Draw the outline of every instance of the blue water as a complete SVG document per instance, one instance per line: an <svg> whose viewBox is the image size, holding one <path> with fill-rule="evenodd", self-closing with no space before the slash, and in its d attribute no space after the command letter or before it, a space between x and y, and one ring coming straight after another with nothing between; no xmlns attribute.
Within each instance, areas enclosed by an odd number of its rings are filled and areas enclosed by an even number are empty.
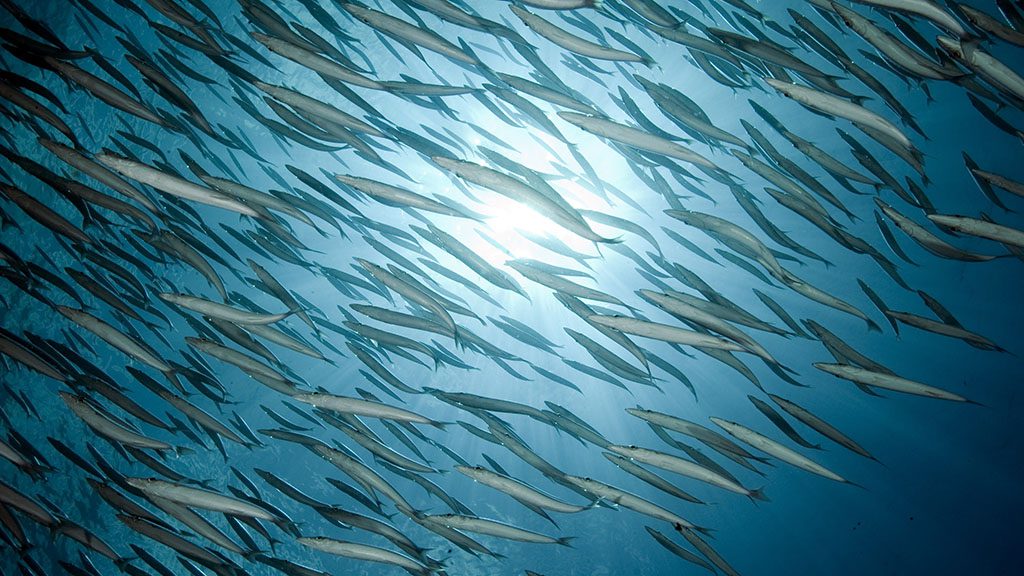
<svg viewBox="0 0 1024 576"><path fill-rule="evenodd" d="M709 504L703 506L675 500L620 470L602 457L601 450L524 416L500 414L539 455L568 474L592 477L636 493L714 531L707 542L741 574L1010 574L1022 571L1015 544L1024 530L1024 501L1018 488L1024 445L1017 423L1023 307L1019 304L1024 268L1016 257L971 264L935 257L893 227L897 240L917 266L901 261L886 245L875 223L873 193L857 195L843 189L756 116L746 100L758 102L799 135L860 170L835 127L851 132L899 180L923 181L913 169L844 121L817 116L778 95L751 73L753 87L736 91L713 82L689 61L684 48L641 33L638 26L593 10L578 11L576 16L629 37L653 57L656 66L598 64L602 86L561 64L568 54L521 25L504 2L468 2L481 16L510 23L567 84L616 121L630 121L614 101L621 86L659 128L680 134L626 73L669 84L696 101L717 126L748 141L741 119L761 130L785 155L816 176L860 218L853 222L831 209L836 220L894 261L907 284L936 298L968 329L987 337L1008 352L985 351L904 325L897 335L856 284L859 277L892 308L932 317L916 293L901 288L869 258L847 250L761 191L767 184L722 149L691 143L755 194L766 217L793 238L835 264L781 262L804 280L857 306L882 327L868 332L863 321L762 281L714 252L726 246L664 214L666 199L638 179L615 148L557 118L555 106L534 99L605 182L627 193L643 212L599 191L563 143L528 125L506 125L471 95L443 98L455 118L384 92L355 90L385 116L383 122L433 139L427 128L494 150L539 172L557 174L563 166L577 177L550 181L574 206L627 218L654 234L667 259L687 266L717 290L761 319L785 327L751 290L769 293L795 318L817 321L865 355L907 378L958 393L981 405L947 402L883 391L875 398L810 366L834 361L819 341L749 331L807 387L787 385L750 354L742 357L767 391L792 400L834 425L874 454L878 463L855 455L788 417L801 435L825 450L797 450L860 486L836 483L774 460L761 477L703 450L750 487L763 487L770 501L758 502L664 471L658 473ZM302 167L351 202L370 220L403 229L422 224L406 212L339 189L320 170L377 179L429 196L441 193L487 216L485 224L428 214L430 220L500 268L510 255L588 271L595 281L585 283L620 298L656 322L678 323L639 298L633 291L658 288L636 271L636 263L610 247L596 247L488 190L468 184L468 198L445 173L406 146L367 137L383 158L410 176L406 181L347 150L329 154L279 140L234 103L227 73L197 52L162 39L143 19L113 2L97 0L95 5L132 32L148 52L178 51L194 70L217 81L213 87L182 79L181 84L212 124L247 136L265 163L196 133L234 174L225 174L185 137L119 112L56 76L2 52L0 63L57 93L70 114L62 115L89 153L110 147L124 129L162 149L171 165L188 176L179 149L213 173L264 191L281 186L263 170L273 170L292 186L306 190L283 166ZM694 350L690 357L654 340L633 339L686 374L694 392L655 367L660 389L627 382L628 391L574 370L557 357L600 367L563 329L586 333L635 366L637 361L564 308L547 289L504 267L527 291L530 299L491 287L446 253L423 241L419 242L438 262L477 283L504 307L497 308L456 283L433 276L483 318L517 318L560 346L553 355L528 347L493 325L462 316L455 319L496 346L573 382L581 392L548 381L522 361L510 365L530 381L518 380L480 353L460 350L449 338L402 329L395 331L454 353L474 369L443 366L435 370L391 354L384 364L406 384L505 399L544 409L546 400L566 407L613 442L676 453L625 409L638 405L706 424L711 416L733 420L795 448L746 398L767 396L735 371ZM575 514L553 514L557 528L505 496L454 472L455 462L434 446L416 442L433 466L448 472L428 477L477 514L550 535L575 537L570 548L474 536L505 559L470 556L399 514L390 520L454 574L686 574L704 571L667 552L644 532L649 525L688 547L670 525L625 509L601 507ZM87 443L126 476L152 476L146 467L126 460L71 413L56 393L68 389L3 357L5 424L27 439L56 469L37 481L3 461L2 479L26 494L54 501L68 518L92 530L124 557L134 556L129 543L144 547L176 574L187 573L171 551L125 528L89 487L82 472L45 442L54 436L91 461ZM972 107L963 88L949 82L907 83L864 58L859 59L912 113L928 139L905 129L925 157L928 197L941 214L990 215L999 223L1021 228L1022 199L996 189L1005 211L982 194L964 166L963 151L987 171L1024 181L1019 140L995 128ZM337 528L260 480L251 470L268 469L314 498L372 516L324 480L343 473L300 446L270 439L253 450L226 441L227 463L197 426L209 449L141 423L143 433L195 450L165 463L227 494L226 485L240 486L228 464L254 479L263 497L298 523L300 532L390 547L381 537ZM388 328L347 308L355 302L409 312L366 289L358 302L309 269L255 254L220 229L255 230L253 223L226 211L192 203L204 221L237 251L243 262L214 266L229 288L275 312L282 304L245 281L251 256L292 292L314 305L308 312L338 325L351 313L367 324ZM158 376L5 281L0 326L17 335L34 334L72 345L153 413L187 419L131 378L125 364ZM332 3L324 3L366 57L348 53L357 63L371 62L378 77L481 87L488 80L424 49L425 61L348 17ZM130 79L152 107L173 111L128 64L113 30L84 10L64 3L24 2L23 9L50 27L69 47L93 46ZM160 282L137 276L149 289L149 302L174 322L170 330L152 316L169 347L136 321L134 326L162 357L180 362L194 329L155 295L166 290L218 298L204 278L185 265L149 261ZM413 262L422 256L369 227L346 226L346 238L324 224L329 238L288 217L307 261L355 274L355 258L389 263L362 238L367 233ZM254 429L279 427L259 405L306 426L274 393L225 363L208 360L233 403L219 407L198 392L188 399L225 422L236 412ZM354 395L358 387L395 402L361 375L362 362L331 352L294 316L283 322L336 362L334 366L267 344L296 375L335 394ZM491 456L513 476L573 503L582 497L552 482L508 451L452 426L422 432L475 465ZM46 268L46 252L68 283L63 267L87 270L83 259L8 201L0 206L22 229L7 226L0 235L7 250ZM278 70L240 54L234 61L266 82L287 85L359 116L364 114L308 71L250 41ZM33 548L24 553L53 575L85 551L103 575L116 571L111 561L20 517ZM530 67L494 36L445 23L421 10L426 25L451 40L463 37L492 70L529 77ZM269 527L277 541L274 554L332 574L398 574L398 568L330 556L301 547L288 533ZM658 171L687 208L731 220L768 242L724 186L708 179L697 185L716 202L688 194L663 167ZM442 501L380 466L336 429L315 428L307 434L348 444L418 508L433 515L450 512ZM19 115L4 119L6 147L59 173L68 168L35 142L37 135ZM788 7L808 16L853 56L871 47L851 33L839 34L802 2L758 2L766 17L789 28ZM69 202L4 158L4 178L79 225L83 221ZM431 396L398 393L406 408L442 421L460 421L487 428L480 420ZM586 255L591 268L525 240L520 231L552 234ZM144 260L124 239L136 226L98 208L117 225L85 227L90 236L115 243ZM235 2L209 2L227 31L244 39L252 29ZM270 3L276 10L329 37L301 2ZM831 75L843 72L759 23L760 30ZM594 229L642 255L652 249L642 238L594 223ZM986 254L1006 253L1002 246L985 240L941 235L960 248ZM997 41L982 47L1020 72L1021 48ZM881 198L935 232L922 213L883 188ZM674 242L660 228L669 227L721 262L715 265ZM119 327L109 306L78 289L92 313ZM710 26L731 29L721 15L709 22L687 2L664 0ZM5 544L0 571L16 575L23 557ZM375 420L363 420L394 449L411 453ZM79 306L41 279L37 285L55 304ZM277 573L263 565L226 553L253 575ZM1013 125L1024 125L1022 111L1009 105L998 113ZM127 147L150 165L161 158L130 141ZM893 120L895 116L876 95L865 106ZM8 391L23 393L40 417L24 411ZM551 21L586 36L550 11L531 9ZM930 41L941 31L920 20L915 27ZM343 336L324 329L327 342L345 352ZM461 157L485 164L483 156L445 144ZM244 93L265 116L277 118L252 92ZM882 12L858 11L894 31ZM871 92L853 79L841 85L859 95ZM86 58L74 63L105 78L102 70ZM502 243L507 255L480 238L481 230ZM148 17L170 27L172 23L147 5ZM505 146L482 137L471 124L499 137ZM232 536L223 516L204 515ZM662 279L674 290L693 292L671 277ZM392 3L376 7L408 20ZM992 15L998 12L990 3L971 2ZM73 330L95 353L66 336ZM15 20L3 24L25 33Z"/></svg>

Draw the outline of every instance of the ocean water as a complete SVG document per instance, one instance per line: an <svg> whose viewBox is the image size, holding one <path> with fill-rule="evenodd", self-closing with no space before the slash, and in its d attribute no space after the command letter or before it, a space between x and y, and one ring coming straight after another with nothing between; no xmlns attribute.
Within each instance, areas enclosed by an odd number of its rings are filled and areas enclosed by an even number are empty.
<svg viewBox="0 0 1024 576"><path fill-rule="evenodd" d="M553 402L573 413L613 445L636 445L684 457L625 409L642 406L722 431L708 419L735 421L803 454L850 482L832 481L771 457L755 474L687 436L672 434L733 474L744 487L764 489L765 502L657 468L647 467L706 504L671 497L612 465L606 451L536 418L494 411L537 454L562 473L590 477L629 491L711 531L702 537L739 574L1019 574L1023 508L1019 482L1024 452L1018 422L1024 265L999 242L945 233L887 186L842 186L755 113L751 102L765 108L789 130L866 175L836 129L848 132L902 185L908 178L922 189L938 214L984 215L1012 228L1022 228L1020 197L999 188L986 195L965 166L966 153L982 170L1022 182L1021 139L995 127L971 102L963 82L906 80L879 65L873 48L850 30L829 25L809 2L750 2L765 16L760 21L731 2L664 0L658 3L693 18L689 32L710 26L753 38L755 33L840 81L865 107L895 123L923 154L923 174L843 119L819 114L781 96L762 79L764 55L746 55L738 89L711 80L681 44L667 42L621 5L558 11L529 7L534 14L590 40L630 51L616 33L646 52L652 64L582 61L528 28L513 14L509 2L458 3L519 33L558 79L614 122L637 124L618 103L625 93L657 128L683 140L750 193L768 220L796 242L830 261L830 267L773 242L739 205L726 184L677 160L674 170L571 125L555 114L564 108L527 95L563 139L490 90L495 72L528 78L536 72L510 41L440 20L416 3L386 0L369 6L466 44L483 64L466 65L421 48L422 56L350 16L336 2L321 3L348 39L337 37L305 2L267 2L265 8L319 33L366 72L367 77L473 87L474 93L430 98L352 87L376 118L300 65L263 48L248 35L260 29L232 2L139 2L149 21L120 2L94 0L118 31L79 2L5 2L3 28L32 36L17 9L43 24L71 50L94 49L138 91L142 102L188 123L183 111L159 94L126 59L125 37L181 88L217 133L241 138L254 155L187 124L187 135L117 110L59 74L16 37L5 33L4 72L13 72L50 89L66 110L35 99L64 119L87 155L107 149L198 182L179 152L193 158L203 171L263 191L309 194L337 214L338 228L314 215L320 232L296 218L276 212L298 247L288 250L230 234L261 230L255 219L137 185L160 209L151 215L161 230L187 231L227 287L231 306L278 313L288 308L256 282L246 260L253 258L320 320L318 333L293 315L275 325L323 352L327 363L262 340L281 362L275 368L306 389L356 397L366 390L382 401L448 424L411 440L436 472L421 474L465 508L463 511L547 535L573 538L568 547L468 533L500 557L474 556L420 526L380 495L384 514L377 515L326 481L358 482L302 446L255 433L265 444L254 448L223 440L225 455L196 423L185 424L202 443L143 422L94 394L100 405L141 433L189 449L161 461L189 480L203 480L211 490L246 489L232 469L254 481L261 498L294 520L293 529L312 535L398 550L377 534L331 525L317 511L282 494L254 471L266 470L322 503L388 521L454 574L701 574L705 569L671 554L645 531L647 525L699 555L671 524L609 502L573 514L551 512L552 522L455 470L458 461L493 467L567 502L590 504L508 450L472 433L463 424L487 430L481 416L442 401L430 391L469 393L545 409ZM198 271L138 240L139 224L101 207L85 211L25 170L24 158L111 195L115 192L66 165L36 141L40 134L65 144L67 138L1 96L5 152L0 177L86 232L89 246L71 246L9 200L2 203L4 256L0 325L68 378L93 370L167 423L188 418L136 380L128 365L172 390L166 378L58 313L54 306L84 309L150 347L164 360L207 370L223 392L204 391L183 379L187 400L225 424L239 417L253 430L283 428L265 407L329 445L344 445L426 515L454 511L437 495L389 469L347 435L314 416L310 405L290 402L317 424L282 404L287 399L238 369L190 348L185 339L211 331L200 315L160 300L161 291L221 299ZM741 327L787 368L788 383L753 354L736 354L759 384L692 347L672 347L655 339L630 337L686 377L686 383L652 363L653 383L592 374L609 374L565 329L584 334L641 372L643 366L626 351L560 304L552 289L524 277L506 261L530 259L587 273L572 280L621 299L629 307L588 300L600 313L633 315L677 327L687 326L639 297L637 290L696 292L657 263L688 268L733 303L784 331L787 325L756 296L755 288L779 303L796 320L812 320L899 376L958 394L970 404L876 389L875 396L812 365L837 362L819 340ZM2 439L43 456L46 473L36 477L0 461L3 482L39 502L52 501L53 513L92 531L140 574L154 570L131 547L143 548L173 574L190 574L171 549L126 528L86 480L91 477L46 440L53 437L95 466L98 457L124 476L159 476L83 423L57 395L71 389L26 367L7 349L0 366L4 383ZM750 143L744 120L843 202L853 218L826 204L834 223L894 262L904 288L866 255L848 249L775 200L763 188L771 186L728 152L739 147L688 135L658 108L633 75L682 91L717 127ZM228 65L331 104L394 137L362 137L379 162L345 145L330 153L274 133L246 110L283 122L248 81L196 50L197 33L154 8L185 11L231 52ZM657 241L589 219L597 234L622 241L594 244L552 222L550 214L463 181L416 151L402 128L445 148L455 157L497 168L494 152L541 175L575 209L602 212L639 225ZM441 334L400 328L367 317L351 304L439 318L360 274L357 259L395 266L463 305L480 318L455 314L453 318L498 350L517 356L504 369L489 356ZM19 537L5 521L0 572L116 573L112 560L39 524L7 504L31 545L18 551ZM742 227L786 257L779 260L790 273L853 305L879 326L812 301L767 275L760 263L663 212L671 207L707 213ZM907 108L923 136L902 123L879 95L795 40L781 35L795 26L791 10L810 19ZM248 530L261 553L334 574L400 574L401 568L317 552L296 542L295 534L265 522L273 547L254 530ZM749 401L770 394L798 403L863 446L875 460L852 453L777 409L816 450L797 446ZM889 308L935 319L916 290L938 300L966 328L1005 350L974 348L964 341L900 324L898 334L857 283L868 284ZM876 222L876 196L961 250L1001 257L981 263L936 257L884 219L913 264L890 249ZM332 179L335 172L394 184L427 197L454 200L480 220L433 214L379 202ZM414 230L430 222L523 286L524 296L491 284ZM353 320L413 339L448 361L387 349L342 325ZM159 512L141 493L132 497L183 532L186 538L222 553L248 575L279 572L249 556L234 555ZM374 382L346 342L365 348L406 386L428 391L419 395ZM967 73L1001 102L976 96L1011 126L1024 126L1019 100ZM71 270L97 279L146 321L131 320L75 282ZM1023 48L993 37L980 48L1019 72ZM379 419L361 418L387 447L419 460ZM299 167L358 210L358 215L302 182L286 166ZM518 321L552 342L549 352L512 337ZM85 254L113 260L146 288L140 299L129 282ZM930 43L946 32L922 18L902 15ZM893 34L900 35L886 10L853 8ZM125 89L89 57L67 61ZM82 359L54 357L43 338L66 345ZM968 2L1005 23L1000 13L1009 3ZM199 511L238 543L223 514ZM273 64L271 68L229 42L232 34ZM192 46L168 39L161 25L192 37ZM325 268L349 273L356 283L334 284ZM475 291L431 267L450 269L478 287ZM528 236L561 242L569 255L531 241ZM166 60L169 53L197 77L189 77ZM537 372L534 366L572 383L575 390ZM94 478L118 489L118 477Z"/></svg>

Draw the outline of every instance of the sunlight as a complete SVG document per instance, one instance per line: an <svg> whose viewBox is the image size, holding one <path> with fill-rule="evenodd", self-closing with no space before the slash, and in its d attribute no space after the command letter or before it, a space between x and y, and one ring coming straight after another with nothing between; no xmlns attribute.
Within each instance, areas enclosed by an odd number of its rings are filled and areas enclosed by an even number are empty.
<svg viewBox="0 0 1024 576"><path fill-rule="evenodd" d="M556 243L563 243L573 251L589 255L596 253L593 243L565 229L530 207L499 195L494 195L486 205L480 206L479 211L486 216L486 224L478 229L478 237L469 241L468 245L493 265L499 266L511 258L532 258L549 259L555 256L551 251L531 241L529 237L552 237ZM607 207L603 201L578 183L570 180L551 181L552 186L574 207L581 210L597 210ZM602 227L598 224L591 223L596 232L602 233ZM484 236L489 237L505 251L493 245Z"/></svg>

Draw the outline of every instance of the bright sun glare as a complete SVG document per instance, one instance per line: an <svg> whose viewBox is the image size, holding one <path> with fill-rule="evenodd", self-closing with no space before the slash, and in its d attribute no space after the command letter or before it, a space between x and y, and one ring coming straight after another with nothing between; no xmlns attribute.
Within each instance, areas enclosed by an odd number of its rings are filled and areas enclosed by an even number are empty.
<svg viewBox="0 0 1024 576"><path fill-rule="evenodd" d="M484 239L474 240L471 247L492 264L499 265L511 258L551 258L550 252L530 240L528 236L540 237L549 236L565 244L574 251L586 254L595 254L593 243L567 230L528 206L501 196L496 196L478 210L487 217L485 226L480 227L481 231L506 249L508 255ZM569 180L551 181L552 187L560 193L570 205L581 210L599 210L607 207L601 199L576 182ZM600 232L600 225L591 223L595 230Z"/></svg>
<svg viewBox="0 0 1024 576"><path fill-rule="evenodd" d="M532 241L527 237L552 237L574 251L590 255L595 254L594 244L563 228L550 219L528 206L497 194L489 196L487 202L474 207L486 217L486 224L475 226L477 233L467 238L467 245L494 266L499 266L511 258L552 258L551 252ZM549 180L550 186L560 194L570 205L579 210L608 210L609 206L603 199L575 180L557 178ZM535 169L541 173L554 174L558 173L551 164L559 160L540 148L531 145L529 154L508 154L512 160ZM556 146L561 143L545 134L536 135ZM603 230L601 225L591 222L591 227L600 234ZM485 236L494 242L489 242Z"/></svg>

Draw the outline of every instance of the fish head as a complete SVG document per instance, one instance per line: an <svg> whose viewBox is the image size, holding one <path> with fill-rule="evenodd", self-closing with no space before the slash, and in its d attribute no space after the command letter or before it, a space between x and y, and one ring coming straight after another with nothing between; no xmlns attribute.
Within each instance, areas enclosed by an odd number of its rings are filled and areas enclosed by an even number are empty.
<svg viewBox="0 0 1024 576"><path fill-rule="evenodd" d="M556 113L562 119L586 131L584 124L585 119L589 117L589 116L575 112L561 110Z"/></svg>
<svg viewBox="0 0 1024 576"><path fill-rule="evenodd" d="M516 4L510 4L510 10L518 17L529 27L529 18L534 15L524 8Z"/></svg>
<svg viewBox="0 0 1024 576"><path fill-rule="evenodd" d="M794 84L772 78L766 78L765 82L788 98L792 98L792 92L791 88Z"/></svg>
<svg viewBox="0 0 1024 576"><path fill-rule="evenodd" d="M936 39L940 47L944 50L951 56L957 60L961 60L965 58L966 54L963 43L958 40L945 36L940 35Z"/></svg>
<svg viewBox="0 0 1024 576"><path fill-rule="evenodd" d="M432 162L441 167L448 170L454 170L458 164L458 160L456 159L445 156L431 156L430 159Z"/></svg>
<svg viewBox="0 0 1024 576"><path fill-rule="evenodd" d="M154 486L160 480L154 477L145 478L139 477L130 477L126 479L129 486L139 490L145 490Z"/></svg>
<svg viewBox="0 0 1024 576"><path fill-rule="evenodd" d="M368 9L358 5L346 2L337 4L347 12L359 20L365 23L369 23L369 17L372 12Z"/></svg>
<svg viewBox="0 0 1024 576"><path fill-rule="evenodd" d="M833 1L831 4L832 9L838 14L840 18L847 27L853 28L854 24L854 21L859 15L852 10Z"/></svg>

